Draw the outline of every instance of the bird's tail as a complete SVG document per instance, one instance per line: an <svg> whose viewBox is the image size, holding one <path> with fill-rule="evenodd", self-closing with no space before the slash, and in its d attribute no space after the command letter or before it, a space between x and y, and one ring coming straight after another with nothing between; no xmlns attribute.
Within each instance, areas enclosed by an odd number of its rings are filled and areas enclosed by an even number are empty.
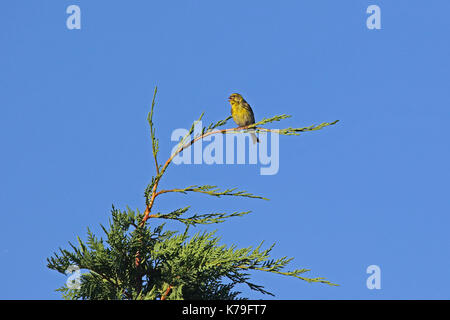
<svg viewBox="0 0 450 320"><path fill-rule="evenodd" d="M253 144L258 143L259 143L259 140L255 133L251 132L253 133L249 133L251 134L251 139L252 137Z"/></svg>

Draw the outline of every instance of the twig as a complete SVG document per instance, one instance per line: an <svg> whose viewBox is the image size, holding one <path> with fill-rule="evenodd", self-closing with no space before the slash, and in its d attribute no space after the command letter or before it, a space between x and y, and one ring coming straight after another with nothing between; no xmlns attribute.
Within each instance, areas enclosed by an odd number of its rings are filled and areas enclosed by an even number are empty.
<svg viewBox="0 0 450 320"><path fill-rule="evenodd" d="M170 284L168 287L161 298L161 300L166 300L166 299L172 288L172 287Z"/></svg>
<svg viewBox="0 0 450 320"><path fill-rule="evenodd" d="M156 169L157 174L159 174L159 168L157 159L158 145L158 141L155 137L155 130L153 126L153 115L157 90L157 87L155 87L154 93L151 106L151 109L148 115L147 119L149 123L151 136L152 142L152 151L155 163Z"/></svg>

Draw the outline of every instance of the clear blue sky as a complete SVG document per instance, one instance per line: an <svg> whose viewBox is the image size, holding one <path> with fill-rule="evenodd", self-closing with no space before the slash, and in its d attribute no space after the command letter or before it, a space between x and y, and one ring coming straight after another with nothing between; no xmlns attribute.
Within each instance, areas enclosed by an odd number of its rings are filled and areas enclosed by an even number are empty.
<svg viewBox="0 0 450 320"><path fill-rule="evenodd" d="M161 147L161 161L167 158L174 144L169 140L173 129L188 127L204 110L206 123L225 118L229 113L228 94L240 91L252 105L257 120L282 113L294 116L277 126L303 126L341 119L338 125L297 137L280 137L280 172L271 176L259 175L259 165L172 165L161 187L182 187L197 183L239 188L271 198L270 202L248 199L212 199L205 196L166 195L158 200L157 207L161 212L191 204L194 212L252 210L253 214L215 226L224 243L245 246L276 242L274 256L294 256L291 267L312 268L310 276L322 276L342 286L331 287L273 275L255 274L253 279L275 293L277 299L381 299L450 298L449 177L450 43L450 1L318 1L100 1L5 1L0 5L0 188L1 216L0 249L0 298L59 299L60 295L53 290L65 283L66 277L46 268L46 258L80 234L84 238L87 226L100 233L99 223L107 224L111 205L144 209L143 190L154 172L146 117L155 84L159 87L155 119ZM81 7L82 30L66 29L66 8L73 3ZM382 30L366 29L366 8L372 4L380 5ZM381 290L366 289L366 268L373 263L381 268ZM262 298L266 297L243 288L244 296Z"/></svg>

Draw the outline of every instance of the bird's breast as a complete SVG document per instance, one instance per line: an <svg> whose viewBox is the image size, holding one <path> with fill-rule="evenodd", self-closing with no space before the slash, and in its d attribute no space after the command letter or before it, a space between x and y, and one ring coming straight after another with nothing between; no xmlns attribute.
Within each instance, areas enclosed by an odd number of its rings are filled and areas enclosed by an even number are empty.
<svg viewBox="0 0 450 320"><path fill-rule="evenodd" d="M234 104L233 104L231 109L231 113L234 121L235 121L238 126L245 126L253 123L253 118L250 112L245 108L241 106Z"/></svg>

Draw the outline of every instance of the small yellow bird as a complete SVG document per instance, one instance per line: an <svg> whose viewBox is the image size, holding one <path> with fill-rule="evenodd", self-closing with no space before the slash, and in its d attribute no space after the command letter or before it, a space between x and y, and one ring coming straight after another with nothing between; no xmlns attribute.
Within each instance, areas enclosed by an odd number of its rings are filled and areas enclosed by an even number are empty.
<svg viewBox="0 0 450 320"><path fill-rule="evenodd" d="M254 115L251 107L250 106L241 95L237 93L232 93L228 99L231 105L231 114L236 124L240 127L248 126L255 123ZM251 132L251 136L254 143L260 142L254 132Z"/></svg>

